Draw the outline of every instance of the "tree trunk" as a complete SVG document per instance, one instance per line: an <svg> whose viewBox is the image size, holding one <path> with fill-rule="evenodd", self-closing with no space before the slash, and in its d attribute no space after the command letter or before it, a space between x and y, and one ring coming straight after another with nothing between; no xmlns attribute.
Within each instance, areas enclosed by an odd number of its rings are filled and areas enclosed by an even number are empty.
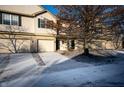
<svg viewBox="0 0 124 93"><path fill-rule="evenodd" d="M15 53L18 53L18 51L16 47L17 47L16 43L17 45L17 40L15 38L14 40L14 45L13 43Z"/></svg>
<svg viewBox="0 0 124 93"><path fill-rule="evenodd" d="M83 55L89 55L89 51L86 40L84 38L84 43L83 48L84 50Z"/></svg>
<svg viewBox="0 0 124 93"><path fill-rule="evenodd" d="M84 48L84 53L82 54L86 55L89 55L89 49L88 48Z"/></svg>

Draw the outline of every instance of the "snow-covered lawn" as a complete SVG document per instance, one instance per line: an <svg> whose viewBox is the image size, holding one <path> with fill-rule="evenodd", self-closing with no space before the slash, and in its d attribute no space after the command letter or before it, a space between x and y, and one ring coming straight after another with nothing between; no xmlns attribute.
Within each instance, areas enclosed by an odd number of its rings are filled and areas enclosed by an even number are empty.
<svg viewBox="0 0 124 93"><path fill-rule="evenodd" d="M54 86L58 87L69 86L80 86L78 87L85 86L124 86L124 52L122 51L113 51L111 56L96 56L92 55L88 57L79 55L75 57L71 58L69 58L63 55L54 52L42 53L38 54L42 59L45 64L46 65L40 65L38 61L41 61L34 58L37 55L33 56L33 55L29 53L14 54L8 55L10 54L0 54L0 86L9 86L11 87L16 86L14 87L23 86L27 86L28 87L33 86L37 87L41 86L43 87L50 86L54 87Z"/></svg>

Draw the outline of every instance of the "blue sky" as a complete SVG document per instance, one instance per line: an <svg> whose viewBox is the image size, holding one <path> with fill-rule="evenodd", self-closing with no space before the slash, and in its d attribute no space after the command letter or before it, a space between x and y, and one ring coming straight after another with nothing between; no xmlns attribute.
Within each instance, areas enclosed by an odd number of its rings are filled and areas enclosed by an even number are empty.
<svg viewBox="0 0 124 93"><path fill-rule="evenodd" d="M58 10L52 5L42 5L44 8L48 10L52 13L56 15L58 12Z"/></svg>

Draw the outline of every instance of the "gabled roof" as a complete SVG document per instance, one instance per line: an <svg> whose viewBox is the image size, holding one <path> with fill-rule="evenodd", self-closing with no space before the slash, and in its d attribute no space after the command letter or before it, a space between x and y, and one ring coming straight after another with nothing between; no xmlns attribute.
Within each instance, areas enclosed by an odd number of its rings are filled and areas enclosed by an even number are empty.
<svg viewBox="0 0 124 93"><path fill-rule="evenodd" d="M53 14L47 10L45 9L40 5L0 5L0 11L2 12L15 14L19 14L24 16L33 17L34 17L47 12L51 15L56 19L58 18Z"/></svg>
<svg viewBox="0 0 124 93"><path fill-rule="evenodd" d="M12 13L16 14L25 15L31 17L33 17L43 13L48 12L46 11L41 7L37 5L0 5L0 11Z"/></svg>

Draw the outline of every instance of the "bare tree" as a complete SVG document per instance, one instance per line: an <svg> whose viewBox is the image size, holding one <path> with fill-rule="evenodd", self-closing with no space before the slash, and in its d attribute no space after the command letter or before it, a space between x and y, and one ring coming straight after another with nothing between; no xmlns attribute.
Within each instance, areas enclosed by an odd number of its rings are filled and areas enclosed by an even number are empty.
<svg viewBox="0 0 124 93"><path fill-rule="evenodd" d="M67 36L71 36L75 35L78 38L82 39L83 43L84 50L84 54L89 54L89 44L92 43L93 40L104 38L106 40L111 40L112 36L113 37L112 33L112 29L114 24L112 23L116 23L120 21L120 15L124 14L122 13L124 12L120 12L124 10L123 6L107 6L99 5L101 6L95 5L96 6L87 5L83 6L77 5L71 5L67 6L55 6L58 8L59 12L58 16L60 20L61 23L63 19L66 23L69 23L69 26L64 30L60 30L63 32L67 33ZM120 36L120 34L117 28L117 32ZM114 19L118 18L119 16L119 19L117 20ZM117 33L113 33L114 35Z"/></svg>
<svg viewBox="0 0 124 93"><path fill-rule="evenodd" d="M24 30L27 30L22 27L9 25L10 26L5 26L5 31L3 31L3 35L2 33L0 38L3 39L5 39L9 41L7 42L1 42L0 45L1 46L7 49L12 53L18 53L20 51L21 47L21 46L24 42L23 38L22 40L21 38L22 41L20 43L19 39L20 40L19 38L21 37L18 37L20 33L26 31Z"/></svg>
<svg viewBox="0 0 124 93"><path fill-rule="evenodd" d="M113 37L112 38L113 44L115 48L116 49L117 49L121 46L123 37L124 37L124 6L122 6L118 8L111 16L112 21L111 22L111 28Z"/></svg>

